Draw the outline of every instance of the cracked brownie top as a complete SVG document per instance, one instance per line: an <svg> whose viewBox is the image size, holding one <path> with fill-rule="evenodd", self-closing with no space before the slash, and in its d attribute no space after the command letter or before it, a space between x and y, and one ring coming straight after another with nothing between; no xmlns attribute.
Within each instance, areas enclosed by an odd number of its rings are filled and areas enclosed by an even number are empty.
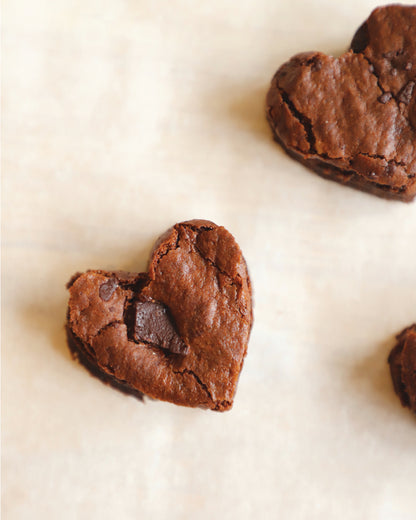
<svg viewBox="0 0 416 520"><path fill-rule="evenodd" d="M68 324L71 348L84 364L96 366L109 379L155 398L189 406L201 406L223 411L231 407L252 324L251 290L246 265L240 249L231 234L225 229L207 221L195 220L174 225L158 240L151 256L148 272L138 274L92 270L72 278L69 284L70 297L68 311Z"/></svg>
<svg viewBox="0 0 416 520"><path fill-rule="evenodd" d="M356 33L350 51L337 58L316 52L298 54L278 69L273 79L267 98L267 116L276 138L290 154L322 175L384 197L410 201L416 193L416 7L395 5L376 9Z"/></svg>

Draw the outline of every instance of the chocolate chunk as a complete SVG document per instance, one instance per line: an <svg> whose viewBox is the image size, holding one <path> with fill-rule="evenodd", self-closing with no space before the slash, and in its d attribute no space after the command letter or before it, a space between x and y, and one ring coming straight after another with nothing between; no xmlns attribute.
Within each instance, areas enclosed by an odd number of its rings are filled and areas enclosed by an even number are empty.
<svg viewBox="0 0 416 520"><path fill-rule="evenodd" d="M117 280L114 278L110 278L110 279L101 285L99 289L99 294L100 298L104 301L109 301L113 295L115 291L118 286Z"/></svg>
<svg viewBox="0 0 416 520"><path fill-rule="evenodd" d="M409 104L412 97L413 91L415 85L415 81L410 81L401 91L399 94L398 100L403 103L407 105Z"/></svg>
<svg viewBox="0 0 416 520"><path fill-rule="evenodd" d="M379 101L383 104L387 103L388 101L392 99L392 94L389 92L385 92L379 97Z"/></svg>
<svg viewBox="0 0 416 520"><path fill-rule="evenodd" d="M187 354L190 348L185 344L176 331L171 318L166 307L160 303L148 301L149 302L135 302L135 309L134 339L138 342L145 342L168 350L177 354Z"/></svg>

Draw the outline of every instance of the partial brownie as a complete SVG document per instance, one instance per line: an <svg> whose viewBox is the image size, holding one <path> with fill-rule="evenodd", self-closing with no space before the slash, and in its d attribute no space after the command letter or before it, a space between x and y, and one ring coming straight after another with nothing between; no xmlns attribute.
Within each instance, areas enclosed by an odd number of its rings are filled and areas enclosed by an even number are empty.
<svg viewBox="0 0 416 520"><path fill-rule="evenodd" d="M416 6L392 5L376 9L358 31L353 39L350 50L337 59L316 51L298 54L281 66L274 76L267 98L267 116L275 138L292 157L324 177L385 198L411 202L416 194Z"/></svg>
<svg viewBox="0 0 416 520"><path fill-rule="evenodd" d="M194 220L177 224L159 238L152 253L147 273L130 273L93 270L73 276L68 285L70 294L67 322L68 345L75 356L93 374L123 391L139 397L143 394L155 398L186 406L196 406L222 411L231 408L240 372L242 368L252 324L251 286L245 261L237 243L227 230L208 221Z"/></svg>
<svg viewBox="0 0 416 520"><path fill-rule="evenodd" d="M416 414L416 323L403 331L397 337L397 344L392 350L388 358L392 378L395 391L399 397L403 406L408 407Z"/></svg>

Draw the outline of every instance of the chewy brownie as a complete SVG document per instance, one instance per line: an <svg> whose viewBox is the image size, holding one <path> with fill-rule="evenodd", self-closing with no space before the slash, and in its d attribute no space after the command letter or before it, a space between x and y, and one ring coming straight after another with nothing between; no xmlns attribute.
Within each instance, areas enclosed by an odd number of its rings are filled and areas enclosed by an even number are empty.
<svg viewBox="0 0 416 520"><path fill-rule="evenodd" d="M401 332L397 337L397 344L392 350L388 358L392 378L395 391L399 397L403 406L408 407L416 414L416 323Z"/></svg>
<svg viewBox="0 0 416 520"><path fill-rule="evenodd" d="M132 273L92 270L74 276L67 285L70 293L67 318L68 344L73 354L90 372L123 391L139 396L143 395L185 406L197 406L222 411L231 408L240 372L242 368L252 323L251 287L246 264L241 251L233 236L224 228L204 220L192 220L175 225L159 238L152 252L147 273Z"/></svg>
<svg viewBox="0 0 416 520"><path fill-rule="evenodd" d="M273 78L267 97L267 116L275 138L291 156L322 176L385 198L410 202L416 194L416 6L391 5L375 9L353 38L350 51L337 58L316 52L298 54L280 67Z"/></svg>

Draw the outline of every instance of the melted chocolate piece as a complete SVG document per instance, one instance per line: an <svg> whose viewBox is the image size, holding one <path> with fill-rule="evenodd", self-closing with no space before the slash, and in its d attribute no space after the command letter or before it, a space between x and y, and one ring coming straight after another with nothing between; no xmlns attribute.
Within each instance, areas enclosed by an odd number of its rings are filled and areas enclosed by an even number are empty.
<svg viewBox="0 0 416 520"><path fill-rule="evenodd" d="M110 278L110 279L101 285L99 289L99 294L100 298L104 301L109 301L113 295L115 291L118 286L117 280L114 278Z"/></svg>
<svg viewBox="0 0 416 520"><path fill-rule="evenodd" d="M185 344L176 331L171 318L166 307L160 303L148 301L149 302L135 302L135 310L134 341L148 343L166 349L175 354L187 354L190 348Z"/></svg>

